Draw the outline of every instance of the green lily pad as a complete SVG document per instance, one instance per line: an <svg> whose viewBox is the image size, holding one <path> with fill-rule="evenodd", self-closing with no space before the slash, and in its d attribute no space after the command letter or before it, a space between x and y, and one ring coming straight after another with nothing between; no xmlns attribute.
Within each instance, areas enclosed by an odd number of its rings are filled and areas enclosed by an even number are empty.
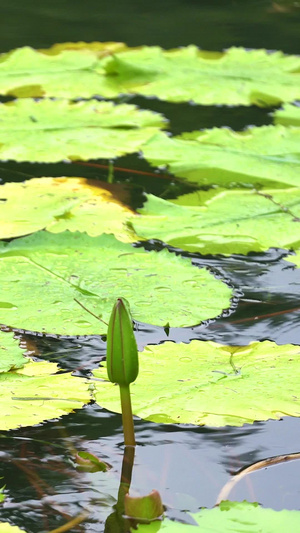
<svg viewBox="0 0 300 533"><path fill-rule="evenodd" d="M190 326L217 315L225 308L229 306L229 299L232 293L230 288L211 274L207 270L194 267L189 259L178 257L165 250L161 252L149 252L118 241L111 235L103 235L94 238L82 233L63 232L55 235L47 232L40 232L8 243L0 242L0 302L5 302L0 308L0 323L16 328L66 335L95 334L106 333L107 326L86 312L73 298L77 299L87 308L107 322L117 297L123 297L129 301L133 318L138 321L164 326L168 323L175 327Z"/></svg>
<svg viewBox="0 0 300 533"><path fill-rule="evenodd" d="M133 413L141 418L159 423L206 425L216 427L229 426L239 426L261 420L279 419L283 416L300 416L299 374L300 366L300 346L286 345L280 346L268 341L252 343L244 347L230 347L211 342L194 340L189 344L176 344L169 342L159 345L146 347L140 357L140 367L138 379L131 386ZM99 405L111 411L120 412L119 388L107 381L96 382L96 400ZM106 367L101 367L92 373L98 378L107 379Z"/></svg>
<svg viewBox="0 0 300 533"><path fill-rule="evenodd" d="M137 528L138 533L155 533L159 531L169 533L185 533L186 531L191 533L199 531L210 533L281 533L285 531L297 532L300 528L300 512L288 510L277 511L263 508L256 503L223 501L219 506L212 509L203 509L196 513L190 515L201 529L194 525L184 524L176 522L166 519L162 522L153 522L149 524L139 524Z"/></svg>
<svg viewBox="0 0 300 533"><path fill-rule="evenodd" d="M5 430L34 425L47 420L57 418L80 408L91 400L88 382L84 380L73 376L69 373L56 374L58 368L56 364L47 362L33 362L31 359L23 369L0 374L0 429Z"/></svg>
<svg viewBox="0 0 300 533"><path fill-rule="evenodd" d="M23 183L6 183L0 187L1 208L0 213L0 238L5 239L28 234L45 228L49 231L55 233L67 230L74 231L84 231L93 236L99 235L103 233L112 233L119 239L126 242L132 242L138 240L124 223L126 218L132 214L132 210L116 200L110 191L101 187L99 182L82 178L44 178L31 179Z"/></svg>
<svg viewBox="0 0 300 533"><path fill-rule="evenodd" d="M295 105L289 104L285 104L282 109L276 110L273 115L275 124L282 124L286 126L300 126L300 107Z"/></svg>
<svg viewBox="0 0 300 533"><path fill-rule="evenodd" d="M103 61L113 54L127 47L122 43L102 43L98 42L90 43L78 42L80 43L67 43L57 44L47 49L41 50L35 50L29 47L23 47L2 55L0 61L0 93L20 97L40 97L45 96L69 98L90 98L97 95L101 95L109 98L117 95L115 89L110 89L105 77Z"/></svg>
<svg viewBox="0 0 300 533"><path fill-rule="evenodd" d="M22 368L29 360L23 355L22 351L19 346L19 340L15 339L12 333L5 333L0 330L0 372L9 372L10 370ZM0 302L1 307L2 302Z"/></svg>
<svg viewBox="0 0 300 533"><path fill-rule="evenodd" d="M55 162L67 159L72 160L87 160L93 158L112 158L125 154L135 152L161 128L165 126L165 122L161 115L147 110L138 110L135 106L127 104L116 105L111 102L83 101L72 103L65 100L45 100L21 99L0 106L0 120L1 124L0 139L0 158L7 160L42 162Z"/></svg>
<svg viewBox="0 0 300 533"><path fill-rule="evenodd" d="M133 93L156 97L173 102L192 101L206 105L218 104L271 106L286 101L291 101L300 97L299 80L300 57L285 55L281 52L270 53L265 50L248 50L233 47L224 52L207 52L192 46L166 51L159 47L143 47L130 49L121 43L85 43L81 42L56 45L47 50L36 51L28 47L21 48L2 55L0 65L0 93L22 97L35 96L50 96L70 98L82 97L89 98L98 95L111 98L121 93Z"/></svg>
<svg viewBox="0 0 300 533"><path fill-rule="evenodd" d="M226 187L238 184L247 184L282 187L287 186L300 186L300 128L287 128L281 125L273 126L267 126L250 128L242 132L237 132L223 128L215 128L208 130L185 133L178 137L171 138L162 132L157 133L142 148L144 156L152 165L159 166L167 165L168 169L176 176L186 179L190 182L206 185L216 184L222 187Z"/></svg>
<svg viewBox="0 0 300 533"><path fill-rule="evenodd" d="M0 524L0 533L25 533L25 532L22 528L22 530L16 526L13 526L11 525L7 522L3 522L1 523Z"/></svg>
<svg viewBox="0 0 300 533"><path fill-rule="evenodd" d="M112 81L120 92L128 92L157 97L161 99L176 102L191 101L204 105L222 104L231 105L251 105L268 106L275 105L283 101L290 101L299 98L300 92L299 76L300 58L296 56L288 56L280 52L270 53L265 50L257 50L247 51L242 48L231 48L224 52L208 52L200 50L195 46L190 46L166 51L158 47L144 47L136 49L123 51L110 58L106 65L106 73L112 76Z"/></svg>
<svg viewBox="0 0 300 533"><path fill-rule="evenodd" d="M299 268L300 268L300 249L296 249L298 250L295 250L295 255L289 255L284 259L294 264Z"/></svg>
<svg viewBox="0 0 300 533"><path fill-rule="evenodd" d="M131 217L130 223L137 235L144 239L159 239L174 247L187 251L205 254L217 254L230 255L234 253L246 254L252 251L261 252L273 247L290 248L296 248L300 246L300 189L292 188L288 189L267 189L260 193L253 190L234 189L230 190L215 189L208 191L200 191L180 197L172 203L149 194L145 206L139 210L141 217Z"/></svg>

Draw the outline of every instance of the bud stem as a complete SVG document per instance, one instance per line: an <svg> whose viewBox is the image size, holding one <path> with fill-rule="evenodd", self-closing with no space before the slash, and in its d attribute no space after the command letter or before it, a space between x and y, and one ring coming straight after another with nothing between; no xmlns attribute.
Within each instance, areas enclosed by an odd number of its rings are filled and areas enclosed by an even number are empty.
<svg viewBox="0 0 300 533"><path fill-rule="evenodd" d="M133 418L132 415L132 410L130 392L130 388L128 384L128 386L120 385L120 393L122 413L122 417L124 437L124 442L126 446L135 446L136 444L135 439Z"/></svg>

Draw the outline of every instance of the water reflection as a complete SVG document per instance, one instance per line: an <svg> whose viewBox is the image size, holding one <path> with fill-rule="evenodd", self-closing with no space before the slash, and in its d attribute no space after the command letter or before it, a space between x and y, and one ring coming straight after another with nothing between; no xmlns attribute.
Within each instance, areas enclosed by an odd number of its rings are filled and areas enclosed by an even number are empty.
<svg viewBox="0 0 300 533"><path fill-rule="evenodd" d="M13 523L22 527L26 515L26 526L28 533L39 533L58 526L85 510L90 513L84 531L98 532L103 530L105 521L117 499L123 455L123 440L121 415L108 413L95 404L53 423L49 422L37 427L10 432L1 439L1 475L6 486L7 497L1 512L1 520L10 519ZM239 428L227 427L218 429L190 426L160 425L136 419L136 438L138 443L131 485L132 494L147 495L154 487L160 493L169 517L186 520L185 511L195 512L202 506L213 507L221 489L232 473L244 466L271 456L295 452L299 441L300 429L300 420L296 418L285 418L281 421L269 421ZM297 482L299 478L299 460L292 465L279 465L267 471L256 472L236 486L232 498L239 500L258 501L275 509L298 509L299 505ZM109 472L86 473L77 471L73 462L74 450L89 451L113 466ZM286 443L287 433L290 439Z"/></svg>

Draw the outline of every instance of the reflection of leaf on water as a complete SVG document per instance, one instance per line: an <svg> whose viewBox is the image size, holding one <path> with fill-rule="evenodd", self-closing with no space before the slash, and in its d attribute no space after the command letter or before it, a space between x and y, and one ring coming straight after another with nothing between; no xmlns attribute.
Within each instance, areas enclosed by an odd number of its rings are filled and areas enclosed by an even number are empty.
<svg viewBox="0 0 300 533"><path fill-rule="evenodd" d="M289 13L295 11L300 8L300 4L299 1L295 0L275 0L277 1L272 1L270 6L267 10L268 12L273 13Z"/></svg>

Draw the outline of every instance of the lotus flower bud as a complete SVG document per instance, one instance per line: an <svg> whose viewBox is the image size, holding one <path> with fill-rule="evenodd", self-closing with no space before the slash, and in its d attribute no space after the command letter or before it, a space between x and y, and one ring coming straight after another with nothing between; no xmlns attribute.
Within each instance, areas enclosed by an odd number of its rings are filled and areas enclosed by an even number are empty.
<svg viewBox="0 0 300 533"><path fill-rule="evenodd" d="M116 303L113 308L109 322L107 338L107 367L108 377L111 382L116 383L121 386L127 386L137 378L138 372L138 353L137 346L133 330L133 325L128 302L123 298L118 298Z"/></svg>

